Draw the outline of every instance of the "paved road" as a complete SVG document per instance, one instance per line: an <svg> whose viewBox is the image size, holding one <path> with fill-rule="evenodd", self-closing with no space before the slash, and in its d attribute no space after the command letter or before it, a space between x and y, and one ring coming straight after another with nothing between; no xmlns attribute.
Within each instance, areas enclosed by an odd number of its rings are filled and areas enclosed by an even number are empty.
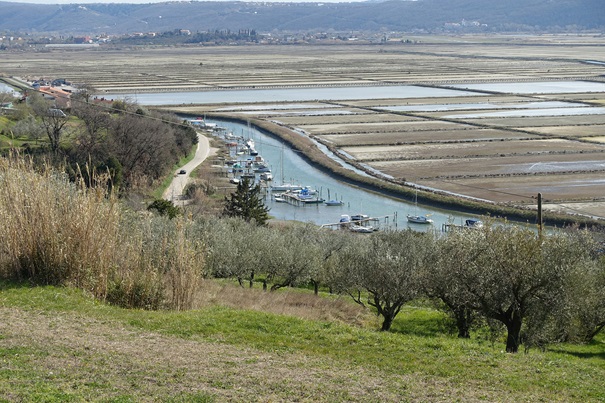
<svg viewBox="0 0 605 403"><path fill-rule="evenodd" d="M218 149L210 147L209 139L198 131L198 143L196 152L194 158L186 164L175 171L174 177L171 183L164 193L162 198L172 201L176 205L184 205L186 202L182 199L183 191L189 180L190 173L207 158L211 155L214 155L217 150ZM185 170L186 174L178 174L180 170Z"/></svg>

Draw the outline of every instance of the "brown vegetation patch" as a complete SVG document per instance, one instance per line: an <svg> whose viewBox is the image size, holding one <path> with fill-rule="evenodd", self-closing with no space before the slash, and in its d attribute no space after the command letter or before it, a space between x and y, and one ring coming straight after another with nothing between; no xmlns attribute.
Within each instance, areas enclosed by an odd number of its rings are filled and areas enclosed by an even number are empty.
<svg viewBox="0 0 605 403"><path fill-rule="evenodd" d="M470 123L477 124L504 127L518 128L521 127L532 127L553 126L596 125L605 124L605 115L580 115L576 116L570 116L516 117L486 118L479 118L473 119L469 118L460 120Z"/></svg>
<svg viewBox="0 0 605 403"><path fill-rule="evenodd" d="M389 175L399 178L404 177L411 182L421 179L490 176L508 177L513 178L520 175L543 175L548 173L575 172L579 174L586 172L597 171L602 172L605 168L605 155L599 154L560 154L558 155L536 155L529 159L525 156L492 157L445 159L434 159L399 161L392 161L372 162L371 166Z"/></svg>
<svg viewBox="0 0 605 403"><path fill-rule="evenodd" d="M322 298L301 290L287 289L269 293L257 288L248 288L248 284L242 287L227 283L220 283L209 280L203 282L197 294L195 304L196 308L200 308L219 305L240 309L248 309L298 317L304 319L328 321L338 321L355 325L361 325L368 322L368 312L358 305L352 302L350 298L335 295L331 298Z"/></svg>
<svg viewBox="0 0 605 403"><path fill-rule="evenodd" d="M360 133L383 132L390 132L412 130L417 130L420 128L427 130L444 128L449 124L442 122L427 122L417 118L411 118L407 122L394 122L368 123L334 124L300 125L297 127L302 127L307 131L317 135L326 134L339 134ZM416 124L421 127L416 128Z"/></svg>
<svg viewBox="0 0 605 403"><path fill-rule="evenodd" d="M452 130L426 130L386 133L341 134L337 135L324 135L318 136L322 139L333 144L338 147L343 147L361 145L376 145L387 144L394 145L404 143L443 142L451 143L458 142L466 142L480 140L496 140L530 138L534 136L518 132L511 132L493 129L454 129Z"/></svg>
<svg viewBox="0 0 605 403"><path fill-rule="evenodd" d="M541 192L545 200L593 200L595 194L605 195L605 183L603 183L603 172L599 173L573 174L555 174L531 176L520 176L446 179L430 180L418 180L421 185L438 188L446 191L498 202L534 203L531 199ZM594 214L601 217L605 216L605 205L602 203L590 209Z"/></svg>
<svg viewBox="0 0 605 403"><path fill-rule="evenodd" d="M566 137L583 137L604 135L605 131L605 125L582 125L580 126L553 126L531 127L520 127L519 130L530 131L542 135L548 135Z"/></svg>
<svg viewBox="0 0 605 403"><path fill-rule="evenodd" d="M403 115L389 114L384 114L366 111L364 114L342 116L314 116L292 117L285 117L278 119L283 123L291 126L320 125L331 124L336 125L362 123L376 123L397 122L418 121L418 118Z"/></svg>
<svg viewBox="0 0 605 403"><path fill-rule="evenodd" d="M445 144L434 144L379 146L346 147L342 149L359 161L388 160L429 159L440 158L458 158L482 156L504 156L552 153L605 152L605 147L595 144L590 144L562 139L539 139L533 140L486 141Z"/></svg>

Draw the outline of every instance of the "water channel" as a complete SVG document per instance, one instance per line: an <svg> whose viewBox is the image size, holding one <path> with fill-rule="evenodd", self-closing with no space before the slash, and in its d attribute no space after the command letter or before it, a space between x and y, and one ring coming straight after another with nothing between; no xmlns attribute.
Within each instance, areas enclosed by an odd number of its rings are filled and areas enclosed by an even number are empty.
<svg viewBox="0 0 605 403"><path fill-rule="evenodd" d="M271 168L276 185L284 182L310 186L320 192L321 198L342 200L344 204L340 206L328 206L324 204L310 204L298 206L277 202L270 196L266 197L265 203L270 209L270 215L281 220L293 220L321 224L337 223L342 215L366 214L371 217L380 218L380 226L401 229L409 227L421 231L432 229L441 230L443 224L450 223L459 225L473 216L424 206L387 197L380 194L364 190L337 180L311 165L296 152L284 145L280 140L253 128L239 123L207 119L207 123L214 123L237 136L253 139L257 150ZM434 220L433 225L413 224L407 222L406 214L420 215L431 214L430 218Z"/></svg>

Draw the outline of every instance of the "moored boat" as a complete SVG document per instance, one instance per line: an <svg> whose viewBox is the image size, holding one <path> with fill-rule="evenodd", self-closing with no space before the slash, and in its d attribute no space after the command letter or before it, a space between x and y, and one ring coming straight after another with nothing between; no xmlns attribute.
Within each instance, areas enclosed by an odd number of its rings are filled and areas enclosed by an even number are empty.
<svg viewBox="0 0 605 403"><path fill-rule="evenodd" d="M408 222L418 224L432 224L434 220L430 219L428 215L407 215L407 218Z"/></svg>
<svg viewBox="0 0 605 403"><path fill-rule="evenodd" d="M294 185L289 183L283 183L280 185L272 185L271 187L271 191L286 191L301 190L303 186L298 185Z"/></svg>
<svg viewBox="0 0 605 403"><path fill-rule="evenodd" d="M329 200L324 203L328 206L341 206L345 203L343 201L335 200Z"/></svg>
<svg viewBox="0 0 605 403"><path fill-rule="evenodd" d="M357 233L371 233L375 231L375 229L374 228L370 226L354 225L350 225L349 228L350 231Z"/></svg>
<svg viewBox="0 0 605 403"><path fill-rule="evenodd" d="M353 215L350 217L351 221L362 221L369 220L369 216L365 214L355 214L357 215Z"/></svg>
<svg viewBox="0 0 605 403"><path fill-rule="evenodd" d="M465 224L464 226L465 228L476 229L482 228L484 224L483 223L481 220L475 219L467 219L466 221L465 219Z"/></svg>
<svg viewBox="0 0 605 403"><path fill-rule="evenodd" d="M260 179L265 181L269 181L273 180L273 177L271 172L265 172L260 174Z"/></svg>

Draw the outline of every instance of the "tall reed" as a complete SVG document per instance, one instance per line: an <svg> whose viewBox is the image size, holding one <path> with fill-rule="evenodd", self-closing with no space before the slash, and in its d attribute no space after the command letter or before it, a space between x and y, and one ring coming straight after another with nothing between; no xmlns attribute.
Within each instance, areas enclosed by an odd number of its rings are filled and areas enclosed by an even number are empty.
<svg viewBox="0 0 605 403"><path fill-rule="evenodd" d="M27 280L35 284L71 285L86 290L96 297L124 307L155 309L166 307L179 310L190 308L203 271L205 254L203 246L191 233L191 222L184 218L172 221L159 217L144 217L125 210L114 195L103 185L105 178L98 176L98 185L86 186L83 180L69 182L67 175L47 166L36 168L30 160L15 155L8 158L0 158L0 259L0 277ZM96 177L92 172L86 177Z"/></svg>
<svg viewBox="0 0 605 403"><path fill-rule="evenodd" d="M104 298L108 276L112 268L119 233L120 211L116 198L102 187L87 188L83 181L70 182L65 174L57 171L49 166L35 168L30 160L15 156L0 159L0 237L3 247L0 251L0 269L4 278L27 279L38 284L69 284L87 290L97 297Z"/></svg>

